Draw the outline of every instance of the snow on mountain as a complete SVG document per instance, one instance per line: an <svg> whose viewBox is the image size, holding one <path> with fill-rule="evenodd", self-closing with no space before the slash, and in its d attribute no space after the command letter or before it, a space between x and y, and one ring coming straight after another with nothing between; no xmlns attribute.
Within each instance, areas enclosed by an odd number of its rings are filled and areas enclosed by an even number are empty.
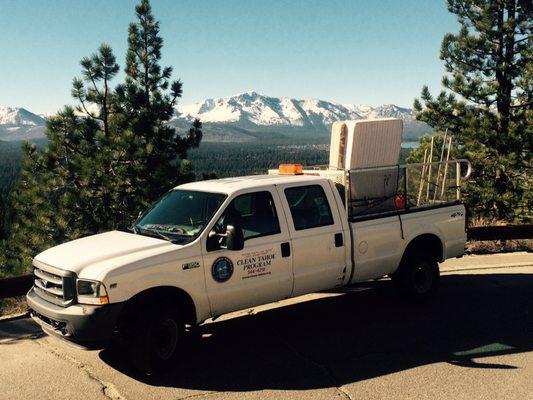
<svg viewBox="0 0 533 400"><path fill-rule="evenodd" d="M415 116L413 110L406 108L399 107L395 105L391 104L385 104L377 107L371 110L367 118L400 118L406 121L411 121L415 120Z"/></svg>
<svg viewBox="0 0 533 400"><path fill-rule="evenodd" d="M420 133L430 131L426 124L416 121L413 110L390 104L374 107L364 104L344 104L315 99L296 99L285 97L273 97L262 95L253 91L238 95L204 100L192 105L177 105L175 120L183 121L190 121L195 118L199 118L202 122L213 125L249 129L255 132L269 132L276 131L288 135L292 133L309 133L328 134L332 123L339 120L369 119L395 117L404 120L404 135L407 140L415 139Z"/></svg>
<svg viewBox="0 0 533 400"><path fill-rule="evenodd" d="M176 110L177 118L187 119L200 118L203 122L220 123L249 123L260 126L284 126L303 127L310 126L324 128L336 121L373 118L396 117L411 121L414 117L413 111L390 104L373 107L363 104L343 104L314 99L301 100L285 97L268 97L252 91L238 95L206 100L190 105L177 105Z"/></svg>
<svg viewBox="0 0 533 400"><path fill-rule="evenodd" d="M252 91L232 96L210 99L189 105L180 105L176 107L176 115L170 123L181 130L187 129L191 119L198 118L204 123L204 141L243 141L254 140L259 137L268 138L314 135L328 136L332 122L346 120L395 117L404 119L404 140L416 140L422 133L431 133L431 129L423 123L415 120L413 110L390 104L374 107L364 104L344 104L315 99L297 99L286 97L270 97ZM43 137L47 115L37 115L23 108L0 106L0 140L22 140Z"/></svg>
<svg viewBox="0 0 533 400"><path fill-rule="evenodd" d="M37 115L46 120L58 114L55 112L47 112L45 113L41 113L37 114Z"/></svg>
<svg viewBox="0 0 533 400"><path fill-rule="evenodd" d="M23 108L17 107L8 107L0 105L0 125L16 125L37 126L45 124L45 120L38 115L34 114Z"/></svg>
<svg viewBox="0 0 533 400"><path fill-rule="evenodd" d="M40 116L33 113L23 108L17 107L8 107L0 105L0 140L23 140L31 138L40 137L44 136L44 128L46 120Z"/></svg>
<svg viewBox="0 0 533 400"><path fill-rule="evenodd" d="M206 100L192 105L177 106L177 117L186 119L199 118L204 122L221 123L249 123L260 126L277 126L281 125L299 127L329 124L340 119L358 119L362 117L342 105L318 100L298 100L285 97L280 98L265 96L252 91L234 96Z"/></svg>

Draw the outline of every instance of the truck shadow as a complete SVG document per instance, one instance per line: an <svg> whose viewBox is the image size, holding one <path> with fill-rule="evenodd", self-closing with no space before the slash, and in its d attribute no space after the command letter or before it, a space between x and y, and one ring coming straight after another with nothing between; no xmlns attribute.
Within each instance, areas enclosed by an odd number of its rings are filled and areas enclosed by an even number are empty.
<svg viewBox="0 0 533 400"><path fill-rule="evenodd" d="M246 391L266 389L299 390L334 387L437 362L447 362L460 367L477 368L514 369L514 365L496 364L483 361L485 357L533 351L533 274L491 274L487 275L450 275L442 277L440 293L431 303L419 306L406 303L399 299L389 282L377 282L376 287L366 291L313 300L216 323L200 327L204 337L190 347L180 367L164 375L152 377L137 374L121 354L114 348L100 352L101 359L115 369L150 385L186 388L210 391Z"/></svg>
<svg viewBox="0 0 533 400"><path fill-rule="evenodd" d="M21 341L33 339L37 339L46 335L39 326L30 319L27 318L27 314L19 317L13 318L8 320L0 321L0 346L5 345L14 345Z"/></svg>

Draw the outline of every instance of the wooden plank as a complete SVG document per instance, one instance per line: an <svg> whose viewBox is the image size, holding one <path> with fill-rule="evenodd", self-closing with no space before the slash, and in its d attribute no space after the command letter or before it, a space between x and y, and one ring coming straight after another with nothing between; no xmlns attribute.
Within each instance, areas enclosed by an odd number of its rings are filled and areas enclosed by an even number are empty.
<svg viewBox="0 0 533 400"><path fill-rule="evenodd" d="M428 149L427 151L427 147L424 152L424 159L423 164L424 164L421 168L420 180L419 185L419 190L417 198L417 202L416 205L418 206L420 203L423 191L424 179L425 172L426 168L427 156Z"/></svg>
<svg viewBox="0 0 533 400"><path fill-rule="evenodd" d="M446 187L448 168L448 163L445 164L442 186L441 194L440 199L443 200ZM449 161L450 157L452 142L452 137L450 137L449 140L447 154L446 161Z"/></svg>
<svg viewBox="0 0 533 400"><path fill-rule="evenodd" d="M433 154L435 138L435 136L431 136L431 143L429 159L428 176L427 185L426 202L429 202L430 192L431 180L432 170Z"/></svg>
<svg viewBox="0 0 533 400"><path fill-rule="evenodd" d="M437 176L434 193L433 200L434 202L437 198L437 195L439 191L440 178L441 174L441 168L442 164L439 164L438 167ZM447 142L448 128L446 128L445 133L443 137L442 144L441 153L439 161L442 163L444 159L444 155ZM445 177L442 179L445 180Z"/></svg>

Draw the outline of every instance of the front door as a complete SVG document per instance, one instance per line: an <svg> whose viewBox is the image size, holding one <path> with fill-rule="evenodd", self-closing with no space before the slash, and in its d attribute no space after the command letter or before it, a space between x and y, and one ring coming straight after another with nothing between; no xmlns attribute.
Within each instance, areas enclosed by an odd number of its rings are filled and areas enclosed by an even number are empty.
<svg viewBox="0 0 533 400"><path fill-rule="evenodd" d="M218 219L213 229L220 233L225 232L227 225L241 226L245 240L243 250L235 251L222 248L208 252L205 242L203 243L207 290L213 316L286 298L291 294L293 279L288 230L278 194L272 185L270 189L240 194L231 201Z"/></svg>
<svg viewBox="0 0 533 400"><path fill-rule="evenodd" d="M342 285L346 276L346 242L349 238L344 237L341 218L330 188L321 184L305 185L299 184L278 185L278 190L288 214L289 228L292 243L293 257L294 287L292 296L333 288Z"/></svg>

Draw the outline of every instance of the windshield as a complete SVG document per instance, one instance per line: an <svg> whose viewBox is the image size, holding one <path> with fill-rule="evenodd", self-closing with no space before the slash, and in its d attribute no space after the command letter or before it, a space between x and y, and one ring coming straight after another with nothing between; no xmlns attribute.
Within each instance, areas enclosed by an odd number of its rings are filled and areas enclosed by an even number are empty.
<svg viewBox="0 0 533 400"><path fill-rule="evenodd" d="M149 211L142 215L136 223L134 229L136 233L157 237L175 242L182 243L190 241L197 237L216 212L226 198L225 194L214 193L186 190L173 190L164 195Z"/></svg>

